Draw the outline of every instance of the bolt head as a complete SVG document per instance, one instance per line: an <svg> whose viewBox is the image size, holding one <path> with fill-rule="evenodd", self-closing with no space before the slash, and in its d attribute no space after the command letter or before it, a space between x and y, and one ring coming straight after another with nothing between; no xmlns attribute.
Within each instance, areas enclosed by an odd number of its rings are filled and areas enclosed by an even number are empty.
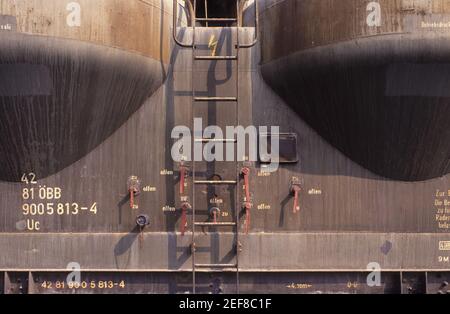
<svg viewBox="0 0 450 314"><path fill-rule="evenodd" d="M140 227L144 227L150 224L150 220L148 216L146 215L138 215L136 218L136 224Z"/></svg>

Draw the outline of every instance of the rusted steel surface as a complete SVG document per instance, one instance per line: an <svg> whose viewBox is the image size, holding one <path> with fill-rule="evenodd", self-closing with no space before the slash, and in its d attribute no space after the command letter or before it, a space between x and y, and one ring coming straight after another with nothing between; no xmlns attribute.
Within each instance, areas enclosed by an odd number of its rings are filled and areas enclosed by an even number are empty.
<svg viewBox="0 0 450 314"><path fill-rule="evenodd" d="M271 273L258 277L251 273L241 273L240 293L266 294L271 293L369 293L400 293L400 277L398 273L386 273L381 286L372 288L368 287L365 282L368 273L337 273L319 274L297 273ZM191 274L187 273L109 273L88 273L84 274L80 285L75 288L75 293L192 293ZM32 273L33 280L30 286L30 293L67 293L72 292L65 282L66 273L41 273ZM232 274L222 273L201 274L199 276L197 292L208 294L235 293L234 279Z"/></svg>
<svg viewBox="0 0 450 314"><path fill-rule="evenodd" d="M421 294L425 293L434 294L448 294L448 284L450 273L446 272L383 272L379 285L371 287L366 283L368 272L282 272L262 273L242 272L241 277L240 293L271 294L277 293L292 294L327 294L331 293L348 294ZM175 272L171 273L163 272L82 272L79 282L73 283L67 281L68 272L40 271L30 272L5 272L0 279L0 293L11 294L87 294L100 293L105 294L112 293L116 294L127 293L156 293L187 294L192 293L192 274L184 272ZM236 292L233 275L229 273L216 272L198 274L198 293L211 294L228 294Z"/></svg>
<svg viewBox="0 0 450 314"><path fill-rule="evenodd" d="M299 51L321 46L333 44L366 37L395 34L413 34L425 36L448 36L448 27L432 27L429 23L438 22L447 22L447 18L450 13L450 3L445 0L380 0L376 1L362 0L260 0L263 43L261 48L263 57L262 63L266 63ZM379 25L368 24L367 20L374 7L368 4L379 3L381 10L381 19Z"/></svg>
<svg viewBox="0 0 450 314"><path fill-rule="evenodd" d="M249 240L256 241L244 246L242 268L277 269L300 267L304 269L355 268L361 269L374 260L385 260L385 255L380 249L387 240L397 252L385 267L396 269L406 268L402 257L411 255L407 268L447 268L447 263L441 257L449 256L446 244L449 240L444 201L448 200L449 177L414 183L403 183L383 179L358 166L326 143L267 88L257 71L257 50L241 54L241 124L280 125L283 132L293 132L299 135L298 143L299 163L281 166L279 170L269 176L261 175L258 165L252 166L249 180L254 202ZM39 245L38 234L52 233L52 240L45 241L50 247L38 249L33 255L42 267L59 268L78 256L79 250L63 243L77 238L76 233L100 233L103 240L76 240L87 245L88 251L79 257L91 257L103 247L105 251L98 260L83 261L84 267L167 268L190 267L189 257L190 233L192 227L191 212L187 213L186 236L180 234L181 213L179 165L172 160L170 150L173 140L168 136L175 125L190 125L190 51L175 49L173 69L163 89L158 90L126 123L87 156L51 177L36 179L37 183L1 183L3 208L10 208L3 213L2 231L17 234L17 241L31 241L27 250L18 249L11 261L6 257L3 267L10 267ZM231 95L235 86L229 84L232 72L232 62L214 62L205 63L196 76L196 83L209 76L209 88L197 85L198 95ZM211 187L199 187L196 198L199 221L209 221L210 200L216 195L222 200L221 210L232 217L234 210L233 189L222 185ZM231 125L234 113L227 103L216 104L198 104L196 115L204 118L204 124ZM226 180L232 177L234 163L217 162L213 165L198 163L199 179L208 179L217 174ZM169 232L164 240L145 235L140 245L135 219L138 214L148 214L151 223L142 232L146 235ZM218 54L232 54L231 31L217 29L214 34L219 40ZM300 213L292 213L293 199L289 185L293 176L302 179L299 197ZM142 254L156 245L168 253L142 259L139 263L127 264L129 254ZM135 208L131 209L127 181L134 174L141 182L141 193L134 198ZM225 257L231 245L225 243L217 248L217 258ZM199 42L208 42L211 30L199 30ZM46 257L54 245L55 254L66 257L58 262ZM216 230L207 226L204 230L218 236L232 227ZM398 233L393 239L375 236L369 240L371 233L383 234ZM192 175L185 178L187 194L192 188ZM301 245L304 232L314 233L314 241L310 238ZM117 264L114 249L118 245L122 263ZM243 40L251 40L252 32L242 33ZM414 241L402 233L417 233ZM206 45L199 48L199 53L209 53ZM351 233L342 239L339 232ZM292 252L306 262L291 257ZM135 249L127 248L127 244L136 245ZM244 231L243 216L240 231ZM234 237L224 237L231 243ZM184 39L191 40L187 31ZM289 247L278 243L292 243ZM429 253L422 255L425 247ZM225 216L221 221L231 220Z"/></svg>
<svg viewBox="0 0 450 314"><path fill-rule="evenodd" d="M369 263L378 263L383 271L407 270L411 271L442 270L448 269L448 261L443 258L448 255L448 251L442 250L442 241L449 238L441 234L419 233L318 232L296 232L258 233L251 230L250 234L240 233L241 251L239 256L240 270L257 272L284 271L365 271ZM4 270L63 270L71 262L77 262L83 270L111 271L189 271L193 268L190 250L191 238L191 226L183 237L180 233L146 232L140 234L138 230L131 230L127 233L57 233L2 234L0 244L8 253L1 256L0 264ZM226 264L230 263L234 255L231 244L235 238L231 232L210 232L203 234L199 232L196 241L196 262L203 264L215 263ZM253 219L252 226L257 225L257 220ZM212 271L211 267L203 271ZM258 214L254 213L252 218Z"/></svg>
<svg viewBox="0 0 450 314"><path fill-rule="evenodd" d="M163 82L166 76L169 59L170 32L169 28L171 7L167 1L79 1L79 20L76 25L70 18L71 10L66 10L67 3L63 1L2 1L0 13L4 21L3 25L15 25L0 32L0 79L2 83L0 89L0 152L3 166L0 171L0 179L7 181L20 181L23 169L32 169L41 178L55 173L81 158L97 146L126 121Z"/></svg>
<svg viewBox="0 0 450 314"><path fill-rule="evenodd" d="M7 15L15 17L17 25L17 31L22 33L83 41L122 49L138 53L167 64L170 56L169 28L172 22L172 1L160 0L133 0L129 1L115 0L80 0L75 2L54 0L0 0L0 15ZM74 10L70 3L80 4L80 25L68 23L71 19L71 14Z"/></svg>
<svg viewBox="0 0 450 314"><path fill-rule="evenodd" d="M181 191L190 196L193 184L192 165L188 161L184 189L180 188L180 164L173 161L171 131L177 125L191 126L193 116L202 117L204 125L233 126L237 107L241 126L280 126L280 132L296 133L298 162L280 165L278 172L262 174L259 162L248 163L252 203L249 233L245 233L245 212L235 206L234 189L243 190L243 178L235 185L196 186L196 221L209 222L211 208L218 205L221 211L220 222L231 222L236 211L240 212L238 247L233 227L198 227L196 233L196 262L228 264L240 248L241 292L325 293L329 292L360 293L438 292L442 281L447 280L450 254L450 175L419 182L401 182L384 178L359 165L328 143L293 110L299 108L291 101L288 106L265 82L266 78L274 87L277 79L286 90L302 92L303 87L290 80L298 74L284 75L284 57L262 64L263 78L259 66L268 42L266 24L262 31L263 46L241 51L239 57L239 106L235 107L228 102L198 102L192 111L192 50L170 46L170 64L134 53L100 45L50 37L45 45L35 36L22 40L23 33L0 33L2 45L48 48L51 42L57 56L72 44L78 46L77 59L71 59L87 79L99 71L103 74L86 84L87 88L79 102L85 112L78 121L77 143L63 140L61 133L69 132L70 121L63 120L54 125L46 110L37 110L47 96L32 97L20 96L15 104L26 104L20 109L6 110L6 103L0 117L11 128L24 119L33 129L0 139L15 149L23 147L23 156L12 161L31 160L16 168L18 182L0 181L0 252L0 270L4 271L4 290L20 293L20 284L27 278L32 284L23 289L31 293L68 293L67 287L61 287L69 262L80 263L84 281L94 281L94 288L70 290L76 293L110 292L179 293L192 292L192 210L186 210L187 226L181 229L183 218ZM236 64L233 60L220 61L213 60L196 63L193 84L198 97L235 95ZM0 93L20 93L24 90L42 94L54 90L55 84L33 84L46 73L59 73L58 68L49 71L41 66L47 55L54 60L59 59L43 49L33 66L10 69L7 62L0 62L0 73L29 73L28 78L19 77L21 84L11 84L1 76ZM197 28L198 55L234 55L236 28ZM206 268L198 274L198 292L235 292L235 275L232 270L223 273ZM40 127L52 136L59 136L63 155L28 154L33 147L24 141ZM198 162L196 180L235 180L236 162ZM84 150L83 154L47 176L36 173L49 157L56 163L75 152ZM367 264L377 262L383 270L382 286L372 289L365 284ZM59 86L64 99L72 99L70 92L84 87L66 86L70 75ZM178 27L178 38L187 44L192 40L192 29ZM251 42L254 37L253 29L243 27L240 31L240 42ZM298 212L293 213L294 199L291 181L298 182ZM150 223L142 228L136 225L137 215L147 215ZM99 281L112 281L114 289L103 291L98 285ZM339 114L323 111L321 115L328 125L334 125L324 113L340 118ZM5 60L17 60L17 55L2 49ZM321 100L334 94L332 87L321 91ZM319 67L310 71L323 81L323 69ZM6 157L11 151L2 149L0 155L3 164L8 165ZM109 96L100 101L86 96L103 94ZM269 11L269 5L261 15L264 22ZM49 122L38 124L37 115ZM130 192L137 191L130 205ZM127 288L117 287L123 279ZM317 91L315 85L308 86L309 91ZM67 120L67 111L59 115ZM92 58L78 58L82 53ZM37 98L40 102L25 102ZM294 61L291 68L298 70Z"/></svg>
<svg viewBox="0 0 450 314"><path fill-rule="evenodd" d="M267 1L261 17L262 22L262 73L269 85L311 126L322 136L350 158L378 175L392 179L406 181L420 181L443 176L450 172L450 129L447 121L450 114L449 94L447 90L450 74L448 66L450 47L447 43L450 29L448 22L450 6L447 1L308 1Z"/></svg>

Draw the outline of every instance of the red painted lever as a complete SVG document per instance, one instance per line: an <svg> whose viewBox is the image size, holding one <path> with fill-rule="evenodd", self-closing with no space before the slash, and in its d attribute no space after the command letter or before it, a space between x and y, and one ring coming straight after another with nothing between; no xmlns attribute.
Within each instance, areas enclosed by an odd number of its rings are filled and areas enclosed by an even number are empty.
<svg viewBox="0 0 450 314"><path fill-rule="evenodd" d="M184 194L185 186L186 167L182 166L180 166L180 195Z"/></svg>
<svg viewBox="0 0 450 314"><path fill-rule="evenodd" d="M127 181L127 187L129 195L130 203L130 208L133 209L135 208L135 196L139 194L140 192L140 180L135 176L130 176Z"/></svg>
<svg viewBox="0 0 450 314"><path fill-rule="evenodd" d="M291 189L291 191L294 195L294 200L293 213L299 212L300 211L299 200L299 193L301 190L301 189L298 185L294 185Z"/></svg>
<svg viewBox="0 0 450 314"><path fill-rule="evenodd" d="M214 224L215 223L217 223L218 214L220 214L220 209L218 207L214 207L210 209L211 216L212 216Z"/></svg>
<svg viewBox="0 0 450 314"><path fill-rule="evenodd" d="M187 210L191 208L190 204L186 202L184 202L181 207L182 215L181 214L180 232L182 236L184 236L187 223Z"/></svg>
<svg viewBox="0 0 450 314"><path fill-rule="evenodd" d="M244 177L244 186L245 188L246 204L247 202L249 206L250 200L249 182L249 179L250 169L246 167L242 169L242 173Z"/></svg>
<svg viewBox="0 0 450 314"><path fill-rule="evenodd" d="M249 178L250 170L248 167L244 167L243 169L242 167L241 173L243 174L244 178L245 198L244 207L246 211L245 230L246 233L248 234L250 223L250 215L251 203L250 199Z"/></svg>
<svg viewBox="0 0 450 314"><path fill-rule="evenodd" d="M133 209L134 207L134 196L136 192L137 192L135 188L131 188L129 189L130 197L130 208Z"/></svg>
<svg viewBox="0 0 450 314"><path fill-rule="evenodd" d="M248 208L246 208L246 218L245 231L247 235L249 231L250 221L250 209Z"/></svg>

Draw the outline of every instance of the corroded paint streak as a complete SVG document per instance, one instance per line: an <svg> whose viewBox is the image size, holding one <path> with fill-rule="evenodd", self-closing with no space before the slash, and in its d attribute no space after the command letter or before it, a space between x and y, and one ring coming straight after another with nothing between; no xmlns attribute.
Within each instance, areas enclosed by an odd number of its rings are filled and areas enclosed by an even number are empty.
<svg viewBox="0 0 450 314"><path fill-rule="evenodd" d="M120 0L77 0L81 8L81 25L77 27L70 27L66 21L70 11L66 9L67 4L74 1L48 0L20 0L16 1L2 0L0 14L13 16L17 17L18 31L23 33L84 41L119 48L137 53L168 63L170 52L169 27L172 22L172 1L164 0L134 0L130 1Z"/></svg>
<svg viewBox="0 0 450 314"><path fill-rule="evenodd" d="M450 21L450 2L446 0L423 1L401 0L384 0L374 1L380 4L381 10L381 27L372 27L367 24L367 16L372 12L367 10L368 4L373 1L365 0L285 0L280 1L269 0L261 1L262 47L263 64L297 51L344 41L372 36L417 32L425 34L429 33L449 35L450 29L421 29L421 23L442 19Z"/></svg>

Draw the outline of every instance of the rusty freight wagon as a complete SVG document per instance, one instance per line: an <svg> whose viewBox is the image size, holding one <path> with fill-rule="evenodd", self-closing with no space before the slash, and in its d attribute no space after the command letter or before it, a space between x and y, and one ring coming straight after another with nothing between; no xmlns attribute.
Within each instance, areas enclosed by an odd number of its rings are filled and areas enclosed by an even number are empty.
<svg viewBox="0 0 450 314"><path fill-rule="evenodd" d="M450 267L450 1L444 0L102 0L0 0L0 293L432 293L449 293ZM244 149L240 149L239 131L244 131ZM214 159L202 158L206 151Z"/></svg>

